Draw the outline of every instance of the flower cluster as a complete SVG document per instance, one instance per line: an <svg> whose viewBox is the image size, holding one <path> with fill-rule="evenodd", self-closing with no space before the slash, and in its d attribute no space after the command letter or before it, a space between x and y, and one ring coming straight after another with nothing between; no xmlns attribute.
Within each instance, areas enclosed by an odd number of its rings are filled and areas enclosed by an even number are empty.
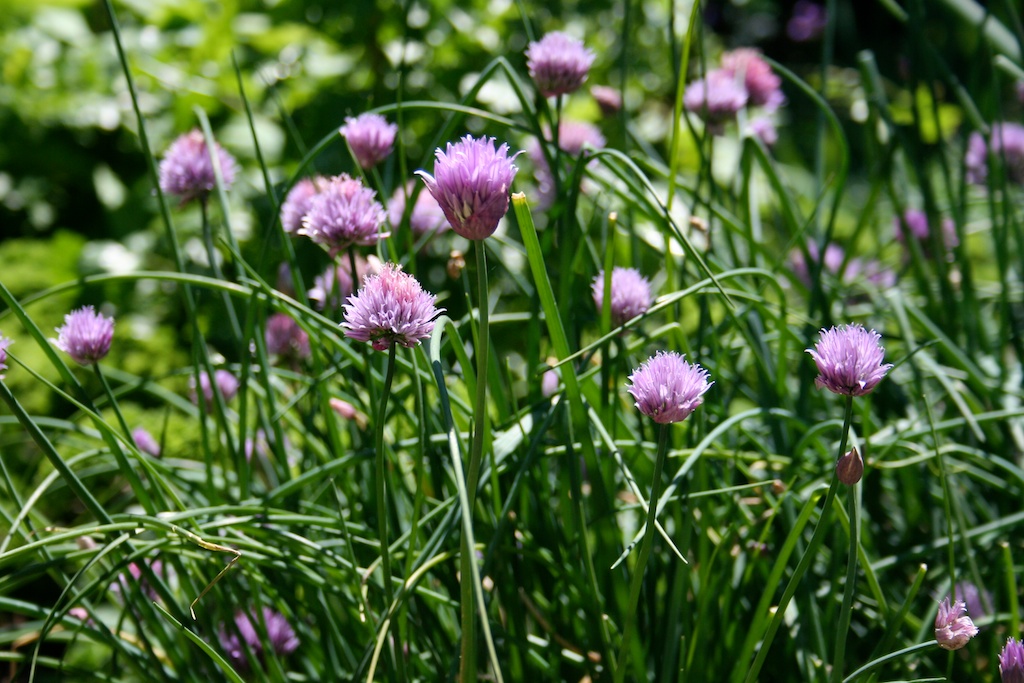
<svg viewBox="0 0 1024 683"><path fill-rule="evenodd" d="M345 258L339 259L338 263L331 265L320 275L315 277L313 286L308 293L308 298L321 310L327 308L330 302L330 308L337 309L342 305L346 297L353 293L356 289L355 285L368 275L380 272L382 265L379 259L375 256L371 255L365 259L358 253L355 257L356 277L352 278L350 260Z"/></svg>
<svg viewBox="0 0 1024 683"><path fill-rule="evenodd" d="M742 48L723 54L720 68L711 70L701 79L691 82L684 93L683 103L686 110L700 116L711 133L722 134L725 123L734 119L739 111L745 107L758 107L769 113L774 111L786 101L781 89L781 81L757 50L750 48ZM762 122L751 132L763 137L767 145L774 143L774 126L770 126L770 122Z"/></svg>
<svg viewBox="0 0 1024 683"><path fill-rule="evenodd" d="M750 48L742 48L722 54L721 68L724 72L733 77L743 84L749 96L749 105L757 107L764 107L770 111L775 110L786 101L781 89L781 79L762 58L758 50Z"/></svg>
<svg viewBox="0 0 1024 683"><path fill-rule="evenodd" d="M841 395L860 396L871 392L893 366L884 362L884 350L879 342L880 335L859 325L850 325L821 330L820 338L814 349L807 349L815 363L819 372L816 382L817 386Z"/></svg>
<svg viewBox="0 0 1024 683"><path fill-rule="evenodd" d="M120 573L115 582L111 584L111 590L122 595L128 595L134 586L151 601L158 600L157 590L151 585L146 577L144 568L140 563L130 562L127 568L127 572ZM170 578L170 571L164 567L161 560L144 560L146 567L159 579L165 581Z"/></svg>
<svg viewBox="0 0 1024 683"><path fill-rule="evenodd" d="M558 147L569 156L576 157L590 149L602 149L607 141L600 130L592 123L563 119L558 126ZM555 185L553 175L540 141L534 138L526 151L534 167L538 185L538 195L537 208L543 211L550 207L555 201L554 191ZM544 130L545 138L550 139L550 131Z"/></svg>
<svg viewBox="0 0 1024 683"><path fill-rule="evenodd" d="M196 129L179 137L171 144L159 166L159 183L162 191L179 197L182 205L194 199L204 199L216 187L216 179L212 160L203 133ZM215 143L215 152L225 188L229 188L234 181L237 169L235 159L219 145Z"/></svg>
<svg viewBox="0 0 1024 683"><path fill-rule="evenodd" d="M91 305L73 311L65 316L64 325L55 329L58 334L56 346L70 356L74 361L83 366L97 363L107 355L111 346L114 329L114 320L96 312Z"/></svg>
<svg viewBox="0 0 1024 683"><path fill-rule="evenodd" d="M807 42L819 39L822 35L827 24L827 14L824 6L807 0L798 0L793 7L792 14L786 25L786 32L788 37L795 42Z"/></svg>
<svg viewBox="0 0 1024 683"><path fill-rule="evenodd" d="M6 360L7 362L7 348L14 342L9 338L7 338L0 335L0 380L4 379L5 375L4 373L7 369Z"/></svg>
<svg viewBox="0 0 1024 683"><path fill-rule="evenodd" d="M447 220L437 201L429 192L421 191L417 196L409 215L409 225L414 234L418 237L429 233L443 231L449 227ZM407 207L407 200L414 193L415 187L414 180L397 189L388 204L388 215L391 226L395 228L401 224Z"/></svg>
<svg viewBox="0 0 1024 683"><path fill-rule="evenodd" d="M540 41L531 42L526 51L528 71L543 96L550 97L571 93L579 89L585 81L595 57L594 53L585 47L582 42L562 32L555 31L544 35Z"/></svg>
<svg viewBox="0 0 1024 683"><path fill-rule="evenodd" d="M621 110L623 105L623 98L619 91L613 87L600 85L595 85L590 88L591 95L604 115L609 116L613 115Z"/></svg>
<svg viewBox="0 0 1024 683"><path fill-rule="evenodd" d="M214 381L225 402L230 402L236 395L240 386L240 382L233 374L226 370L219 369L214 372ZM214 398L213 387L206 371L201 371L200 376L200 386L204 400L204 404L208 410L213 404ZM198 404L198 399L194 375L190 380L190 399L193 404Z"/></svg>
<svg viewBox="0 0 1024 683"><path fill-rule="evenodd" d="M967 182L977 185L985 185L988 177L988 164L989 152L995 158L1005 164L1005 173L1008 181L1015 184L1024 184L1024 126L1015 123L1001 122L992 125L990 140L988 144L980 133L975 132L969 138L965 161Z"/></svg>
<svg viewBox="0 0 1024 683"><path fill-rule="evenodd" d="M325 181L323 188L310 199L308 209L302 220L302 227L296 232L309 237L314 242L326 248L333 256L353 245L368 246L389 235L380 231L386 220L386 214L382 206L375 200L376 193L364 185L360 180L352 178L345 173Z"/></svg>
<svg viewBox="0 0 1024 683"><path fill-rule="evenodd" d="M1024 683L1024 642L1009 637L999 657L999 669L1002 683Z"/></svg>
<svg viewBox="0 0 1024 683"><path fill-rule="evenodd" d="M659 424L675 423L684 420L703 402L703 395L714 383L708 381L709 373L699 365L685 361L684 356L675 352L660 352L645 362L629 376L630 384L628 391L634 398L636 408Z"/></svg>
<svg viewBox="0 0 1024 683"><path fill-rule="evenodd" d="M921 245L922 250L926 256L930 254L930 244L932 229L927 216L924 212L916 209L907 209L901 217L895 217L893 224L895 238L902 244L907 244L907 233ZM947 259L951 260L953 255L953 249L959 245L959 241L954 222L948 218L944 218L941 222L941 243L946 251Z"/></svg>
<svg viewBox="0 0 1024 683"><path fill-rule="evenodd" d="M398 128L396 124L390 123L380 114L370 113L364 113L355 118L347 117L345 124L339 130L341 136L345 138L358 164L364 169L370 169L391 154Z"/></svg>
<svg viewBox="0 0 1024 683"><path fill-rule="evenodd" d="M610 310L612 326L617 327L648 310L652 302L652 295L649 281L636 269L616 267L612 270L610 286L611 292ZM599 314L603 309L605 273L601 270L592 282L592 296Z"/></svg>
<svg viewBox="0 0 1024 683"><path fill-rule="evenodd" d="M510 157L507 143L496 147L494 138L477 138L467 135L455 144L448 143L445 151L437 149L433 176L421 170L416 173L424 180L428 190L440 206L453 230L459 235L472 240L486 239L495 231L500 220L507 212L509 204L509 189L518 169L513 162L518 153Z"/></svg>
<svg viewBox="0 0 1024 683"><path fill-rule="evenodd" d="M300 643L297 635L283 614L265 606L261 612L262 620L254 614L240 611L235 614L234 619L235 632L229 633L227 626L223 623L218 633L222 649L227 653L233 665L244 668L248 662L243 648L247 646L257 657L263 653L263 642L260 636L261 631L258 627L258 620L262 622L270 649L278 656L285 656L295 651Z"/></svg>
<svg viewBox="0 0 1024 683"><path fill-rule="evenodd" d="M824 256L821 260L822 272L837 279L846 285L860 279L882 289L895 285L896 274L876 260L865 260L858 258L847 259L846 253L838 244L830 243L825 246ZM801 249L794 249L790 255L790 267L799 280L808 288L812 284L809 265ZM807 244L807 253L812 263L816 264L819 260L820 251L816 242L810 240Z"/></svg>
<svg viewBox="0 0 1024 683"><path fill-rule="evenodd" d="M435 296L423 290L417 279L401 270L398 265L387 263L379 273L367 277L358 293L348 297L348 301L344 306L344 321L342 325L347 336L358 341L370 342L375 350L386 350L394 343L411 348L430 334L434 326L434 319L445 309L438 309L435 305Z"/></svg>
<svg viewBox="0 0 1024 683"><path fill-rule="evenodd" d="M968 613L974 615L974 618L982 619L993 614L993 597L990 592L968 581L958 581L954 586L954 598L963 600L966 606Z"/></svg>
<svg viewBox="0 0 1024 683"><path fill-rule="evenodd" d="M963 648L971 638L978 634L978 629L973 623L970 617L966 615L966 606L963 600L955 600L951 603L947 596L939 606L935 622L935 637L941 647L947 650L955 650Z"/></svg>
<svg viewBox="0 0 1024 683"><path fill-rule="evenodd" d="M287 234L297 234L302 227L302 222L309 210L313 198L326 183L326 178L318 175L311 178L304 178L300 180L292 187L281 206L280 215L281 224Z"/></svg>
<svg viewBox="0 0 1024 683"><path fill-rule="evenodd" d="M275 313L268 318L265 331L265 340L268 354L297 359L309 358L311 352L309 339L308 335L291 316L283 313Z"/></svg>
<svg viewBox="0 0 1024 683"><path fill-rule="evenodd" d="M734 119L736 115L748 103L749 95L741 83L732 75L722 70L715 70L706 74L704 78L690 83L685 90L683 103L686 110L699 115L712 133L719 134L724 130L724 123Z"/></svg>

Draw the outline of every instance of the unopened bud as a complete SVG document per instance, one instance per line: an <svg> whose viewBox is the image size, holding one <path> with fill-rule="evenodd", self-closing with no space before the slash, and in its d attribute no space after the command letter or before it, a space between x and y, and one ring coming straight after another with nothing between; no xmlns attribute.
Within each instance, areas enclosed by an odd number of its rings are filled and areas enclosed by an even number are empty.
<svg viewBox="0 0 1024 683"><path fill-rule="evenodd" d="M864 463L859 453L858 449L854 446L850 451L840 458L836 465L836 475L841 483L852 486L861 480L864 470Z"/></svg>
<svg viewBox="0 0 1024 683"><path fill-rule="evenodd" d="M92 550L96 549L97 545L95 541L91 537L85 536L80 537L76 538L76 544L79 549L84 551L87 550Z"/></svg>
<svg viewBox="0 0 1024 683"><path fill-rule="evenodd" d="M447 273L450 278L454 280L458 279L466 265L464 257L461 251L457 250L452 250L447 265Z"/></svg>
<svg viewBox="0 0 1024 683"><path fill-rule="evenodd" d="M359 429L365 429L367 425L367 417L359 411L350 403L338 398L330 398L329 405L336 414L343 419L355 422Z"/></svg>

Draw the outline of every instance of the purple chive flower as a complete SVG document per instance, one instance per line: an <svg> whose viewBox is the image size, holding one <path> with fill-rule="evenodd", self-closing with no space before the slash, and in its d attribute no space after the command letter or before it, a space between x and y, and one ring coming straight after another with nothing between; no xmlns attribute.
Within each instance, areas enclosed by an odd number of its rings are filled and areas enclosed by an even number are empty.
<svg viewBox="0 0 1024 683"><path fill-rule="evenodd" d="M510 186L518 169L513 162L518 153L509 157L507 143L495 148L495 138L474 138L468 135L454 144L448 142L446 151L437 149L433 176L421 170L416 172L424 181L429 192L439 204L449 223L457 234L471 240L485 239L495 231L500 220L508 210Z"/></svg>
<svg viewBox="0 0 1024 683"><path fill-rule="evenodd" d="M354 245L367 246L376 244L379 239L387 237L389 233L381 233L381 228L387 218L384 209L375 199L375 192L346 174L341 174L326 181L322 190L312 197L298 234L308 236L314 242L326 248L332 256Z"/></svg>
<svg viewBox="0 0 1024 683"><path fill-rule="evenodd" d="M292 187L281 206L280 215L281 224L287 234L297 234L301 228L303 219L308 212L313 198L326 183L327 179L322 176L316 176L312 178L304 178L300 180Z"/></svg>
<svg viewBox="0 0 1024 683"><path fill-rule="evenodd" d="M907 231L920 244L925 255L930 255L930 236L932 232L927 216L924 212L916 209L909 209L904 212L901 221L900 217L896 217L893 222L895 238L902 244L907 245ZM941 223L941 235L942 243L946 250L948 258L952 257L952 250L959 245L959 241L954 222L948 218L944 218Z"/></svg>
<svg viewBox="0 0 1024 683"><path fill-rule="evenodd" d="M344 323L345 335L358 341L370 342L375 350L386 350L395 342L410 348L416 345L433 331L434 319L445 309L437 309L434 303L437 297L423 290L416 278L402 271L398 265L386 263L381 272L366 278L361 289L355 294L348 297L348 301L344 306Z"/></svg>
<svg viewBox="0 0 1024 683"><path fill-rule="evenodd" d="M941 647L947 650L958 650L965 646L969 640L980 632L966 613L964 600L954 600L952 604L947 596L939 606L935 622L935 637Z"/></svg>
<svg viewBox="0 0 1024 683"><path fill-rule="evenodd" d="M750 48L742 48L722 54L721 69L742 82L749 96L749 105L764 107L769 110L774 110L786 101L781 89L781 79L762 58L758 50Z"/></svg>
<svg viewBox="0 0 1024 683"><path fill-rule="evenodd" d="M985 185L988 174L988 158L990 150L993 157L1005 162L1005 172L1008 181L1017 184L1024 184L1024 126L1014 123L1003 122L993 124L991 128L991 137L988 146L980 133L975 132L970 136L965 160L967 181L977 185Z"/></svg>
<svg viewBox="0 0 1024 683"><path fill-rule="evenodd" d="M1000 654L999 659L999 668L1002 683L1024 683L1024 641L1008 638L1007 642Z"/></svg>
<svg viewBox="0 0 1024 683"><path fill-rule="evenodd" d="M819 374L815 381L817 388L826 388L836 394L854 396L860 396L871 392L891 368L893 364L883 364L884 350L879 343L880 335L876 332L855 324L821 331L819 340L814 349L806 349L816 364Z"/></svg>
<svg viewBox="0 0 1024 683"><path fill-rule="evenodd" d="M588 147L598 150L606 146L606 140L598 127L588 122L568 120L563 120L559 126L558 144L561 150L574 157L579 156Z"/></svg>
<svg viewBox="0 0 1024 683"><path fill-rule="evenodd" d="M7 338L0 335L0 380L5 378L4 370L5 371L9 368L6 364L7 358L7 348L14 342L9 338Z"/></svg>
<svg viewBox="0 0 1024 683"><path fill-rule="evenodd" d="M149 583L140 564L133 562L127 566L127 572L122 572L111 586L112 590L123 595L127 594L133 584L137 585L142 594L151 600L158 600L158 593ZM153 574L160 578L165 580L169 578L160 560L145 560Z"/></svg>
<svg viewBox="0 0 1024 683"><path fill-rule="evenodd" d="M958 581L954 587L954 598L961 600L965 603L968 613L979 619L989 616L993 613L993 599L991 594L988 590L981 589L973 583L968 581Z"/></svg>
<svg viewBox="0 0 1024 683"><path fill-rule="evenodd" d="M686 110L696 114L703 118L709 131L719 135L724 129L724 124L735 118L736 114L748 103L749 95L745 87L731 74L721 69L709 71L703 79L691 82L684 93L684 106Z"/></svg>
<svg viewBox="0 0 1024 683"><path fill-rule="evenodd" d="M768 147L774 146L778 139L778 133L775 124L770 118L763 116L759 116L748 121L748 129L750 133L758 138Z"/></svg>
<svg viewBox="0 0 1024 683"><path fill-rule="evenodd" d="M660 352L646 361L630 375L629 393L636 399L635 405L640 412L652 418L656 423L665 424L683 421L703 402L703 395L713 383L708 381L709 373L699 365L686 362L683 355L673 352Z"/></svg>
<svg viewBox="0 0 1024 683"><path fill-rule="evenodd" d="M364 169L370 169L391 154L398 128L396 124L390 123L380 114L370 113L364 113L355 118L347 117L344 124L339 131L341 136L345 138L358 164Z"/></svg>
<svg viewBox="0 0 1024 683"><path fill-rule="evenodd" d="M297 359L309 358L311 352L308 334L298 324L291 316L281 313L275 313L268 318L265 331L265 340L268 353L279 356Z"/></svg>
<svg viewBox="0 0 1024 683"><path fill-rule="evenodd" d="M827 15L824 6L807 0L798 0L794 5L792 14L786 26L786 33L793 42L807 42L819 39L822 35L827 24Z"/></svg>
<svg viewBox="0 0 1024 683"><path fill-rule="evenodd" d="M596 125L587 122L563 120L559 125L558 147L572 158L587 153L588 148L601 149L606 145L606 139ZM538 194L537 209L543 211L550 207L554 202L554 181L551 171L539 140L533 139L528 145L527 154L533 163L538 186ZM545 139L550 141L550 131L544 130Z"/></svg>
<svg viewBox="0 0 1024 683"><path fill-rule="evenodd" d="M838 278L843 281L852 280L859 272L859 264L853 259L843 267L846 260L845 251L838 245L830 242L825 248L824 257L822 265L822 272ZM808 287L811 283L809 266L801 249L795 249L791 252L790 259L791 267L795 275ZM807 243L807 251L812 263L817 263L820 255L818 244L812 240Z"/></svg>
<svg viewBox="0 0 1024 683"><path fill-rule="evenodd" d="M227 370L219 369L214 372L215 382L226 404L236 396L240 384L239 380ZM208 409L213 404L214 399L213 390L207 373L203 370L200 374L200 383L205 405ZM193 375L190 379L190 399L193 404L198 404L198 399L195 387L195 379Z"/></svg>
<svg viewBox="0 0 1024 683"><path fill-rule="evenodd" d="M136 427L131 434L132 438L137 448L142 452L155 457L159 457L161 453L160 445L152 435L147 430L142 427Z"/></svg>
<svg viewBox="0 0 1024 683"><path fill-rule="evenodd" d="M197 128L176 139L167 150L159 166L159 182L162 192L180 197L183 204L195 199L205 199L215 187L216 182L213 166L203 133ZM215 143L215 149L225 190L233 183L237 169L235 159L219 145Z"/></svg>
<svg viewBox="0 0 1024 683"><path fill-rule="evenodd" d="M647 311L653 300L650 283L638 270L631 268L614 267L611 276L611 321L614 328ZM599 314L603 309L605 272L601 270L593 280L591 288L594 302Z"/></svg>
<svg viewBox="0 0 1024 683"><path fill-rule="evenodd" d="M229 633L226 625L222 625L218 633L221 646L236 666L246 666L247 661L243 647L243 643L258 656L262 654L263 642L260 636L258 616L240 611L235 614L234 622L237 633ZM267 641L276 656L285 656L295 651L301 642L284 615L268 607L263 607L262 612L262 621L266 631Z"/></svg>
<svg viewBox="0 0 1024 683"><path fill-rule="evenodd" d="M623 100L622 96L618 90L612 87L599 85L595 85L590 88L590 92L595 101L605 116L610 116L620 111L623 105Z"/></svg>
<svg viewBox="0 0 1024 683"><path fill-rule="evenodd" d="M564 33L555 31L544 35L540 41L530 43L526 51L528 71L543 96L550 97L571 93L579 89L586 79L595 56L582 42Z"/></svg>
<svg viewBox="0 0 1024 683"><path fill-rule="evenodd" d="M63 326L55 329L58 334L56 346L70 356L74 361L83 366L96 363L107 355L110 349L114 330L114 320L96 312L91 305L73 311L65 316Z"/></svg>
<svg viewBox="0 0 1024 683"><path fill-rule="evenodd" d="M543 373L541 381L541 394L544 398L548 398L556 393L560 384L560 379L557 372L553 367Z"/></svg>
<svg viewBox="0 0 1024 683"><path fill-rule="evenodd" d="M328 267L323 274L315 277L313 286L308 293L308 298L316 304L319 310L323 310L330 301L332 308L339 308L343 303L345 298L355 291L353 279L350 273L351 268L349 259L341 258L338 263ZM371 255L365 258L357 254L355 258L356 266L356 282L360 281L369 275L380 271L383 265L376 256ZM335 282L337 278L337 289L335 289Z"/></svg>
<svg viewBox="0 0 1024 683"><path fill-rule="evenodd" d="M253 437L246 438L244 442L244 451L247 462L251 461L254 454L266 460L272 456L271 441L273 438L273 434L269 435L260 427ZM285 435L283 445L288 450L291 446L290 441Z"/></svg>
<svg viewBox="0 0 1024 683"><path fill-rule="evenodd" d="M869 260L865 262L853 264L847 270L859 271L864 280L881 290L884 290L895 286L897 279L896 273L876 260Z"/></svg>
<svg viewBox="0 0 1024 683"><path fill-rule="evenodd" d="M436 199L428 192L422 191L418 194L409 216L409 225L414 234L419 237L432 232L441 232L449 227L447 220ZM392 228L396 228L401 224L406 208L407 198L412 196L416 181L411 181L404 186L397 189L388 204L388 216Z"/></svg>

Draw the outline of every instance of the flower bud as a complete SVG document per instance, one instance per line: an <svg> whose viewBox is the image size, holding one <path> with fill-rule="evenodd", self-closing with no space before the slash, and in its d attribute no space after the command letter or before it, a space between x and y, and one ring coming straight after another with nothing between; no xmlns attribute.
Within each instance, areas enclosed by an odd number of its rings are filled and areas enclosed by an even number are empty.
<svg viewBox="0 0 1024 683"><path fill-rule="evenodd" d="M452 250L446 268L448 276L453 280L457 280L466 266L466 262L463 253L458 250Z"/></svg>
<svg viewBox="0 0 1024 683"><path fill-rule="evenodd" d="M863 475L864 469L864 463L859 453L858 449L855 447L840 458L836 465L836 475L841 483L851 486L860 481Z"/></svg>

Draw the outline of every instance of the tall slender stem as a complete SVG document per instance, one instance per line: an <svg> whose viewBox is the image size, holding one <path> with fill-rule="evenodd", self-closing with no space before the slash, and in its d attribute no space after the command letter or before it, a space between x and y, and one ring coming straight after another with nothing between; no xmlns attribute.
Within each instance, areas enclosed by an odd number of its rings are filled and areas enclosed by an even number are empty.
<svg viewBox="0 0 1024 683"><path fill-rule="evenodd" d="M489 342L488 287L486 267L486 252L483 240L475 240L478 283L478 326L475 353L477 362L476 375L476 394L474 406L474 426L467 479L468 515L473 513L487 430L487 382ZM475 622L470 563L475 562L474 553L464 534L461 551L461 584L462 634L460 676L463 683L477 680Z"/></svg>
<svg viewBox="0 0 1024 683"><path fill-rule="evenodd" d="M212 225L209 219L209 215L207 199L205 197L200 200L203 241L211 269L218 280L226 280L218 262L218 253L214 242ZM229 294L222 291L221 295L236 342L241 343L242 337L242 330Z"/></svg>
<svg viewBox="0 0 1024 683"><path fill-rule="evenodd" d="M387 412L387 408L394 372L397 345L393 341L389 348L387 366L383 390L381 395L375 429L376 471L375 479L378 521L385 602L386 606L381 615L385 618L393 602L393 590L388 535L388 509L386 497L386 463L384 437L384 430ZM396 659L402 656L401 652L397 652L393 654Z"/></svg>
<svg viewBox="0 0 1024 683"><path fill-rule="evenodd" d="M475 240L478 283L478 322L477 347L475 354L477 362L476 375L476 396L474 406L474 427L467 483L470 506L474 506L480 470L487 426L487 390L489 338L488 287L486 268L486 254L483 240Z"/></svg>
<svg viewBox="0 0 1024 683"><path fill-rule="evenodd" d="M848 494L849 534L850 544L845 588L835 642L831 683L840 683L844 666L845 650L851 617L852 600L856 585L859 537L859 531L857 497L858 485L855 483L850 486ZM844 456L852 417L853 403L853 396L847 396L843 433L837 461Z"/></svg>
<svg viewBox="0 0 1024 683"><path fill-rule="evenodd" d="M120 444L116 443L111 445L111 452L117 462L119 468L127 478L131 487L144 509L150 514L154 514L156 509L150 496L137 473L128 460ZM132 440L131 432L117 404L116 399L98 363L94 363L93 368L103 387L123 431L127 439Z"/></svg>
<svg viewBox="0 0 1024 683"><path fill-rule="evenodd" d="M638 605L644 572L653 543L658 501L661 491L661 479L668 448L668 440L670 424L661 424L659 432L659 437L651 493L649 500L645 531L631 580L628 608L625 617L625 624L614 679L615 683L620 683L624 680L629 661L630 646L635 626L635 613Z"/></svg>
<svg viewBox="0 0 1024 683"><path fill-rule="evenodd" d="M831 509L839 486L839 479L833 474L832 481L826 494L821 513L810 540L776 607L774 615L762 640L760 648L744 679L745 683L753 683L758 680L759 673L767 656L775 636L784 619L787 608L801 580L806 573L823 541L828 528ZM845 453L849 431L852 420L852 398L848 396L839 454Z"/></svg>

